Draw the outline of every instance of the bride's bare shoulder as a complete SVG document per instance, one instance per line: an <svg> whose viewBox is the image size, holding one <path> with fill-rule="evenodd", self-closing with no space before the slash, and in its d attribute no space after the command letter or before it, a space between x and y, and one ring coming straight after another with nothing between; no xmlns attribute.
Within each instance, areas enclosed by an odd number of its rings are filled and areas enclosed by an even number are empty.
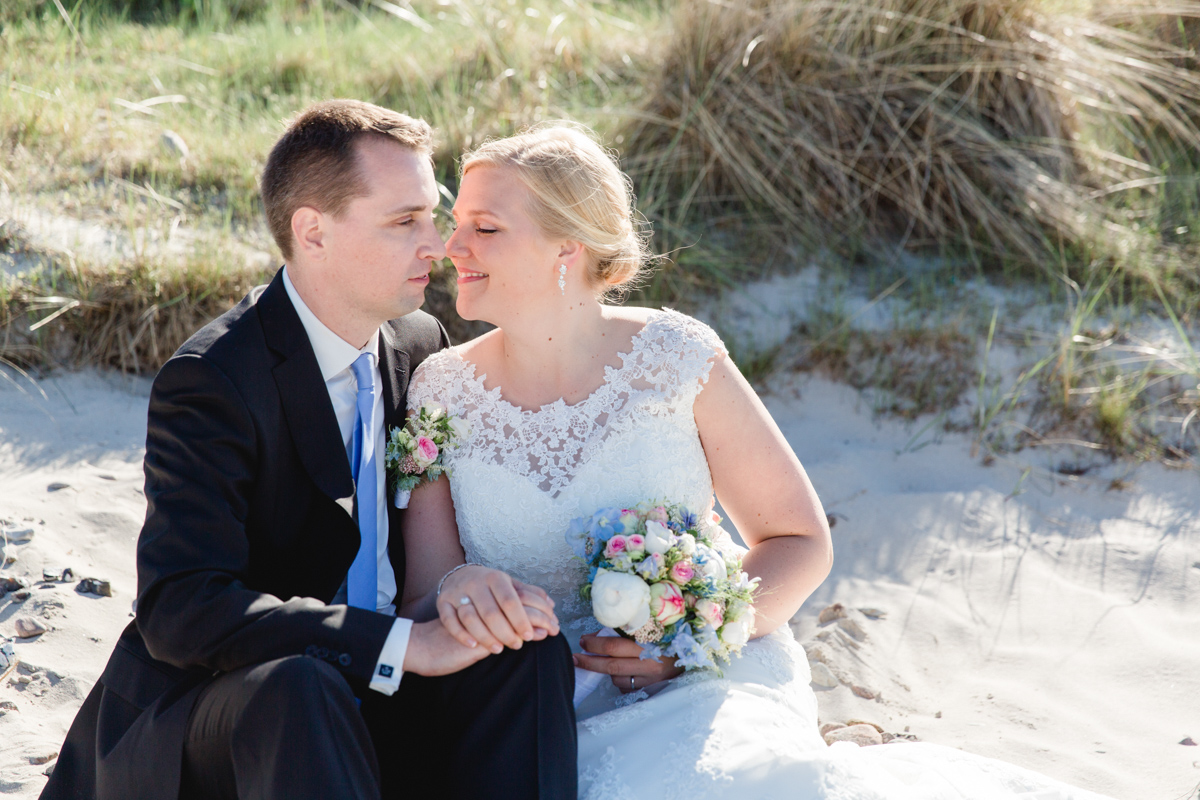
<svg viewBox="0 0 1200 800"><path fill-rule="evenodd" d="M603 316L610 326L623 333L633 336L638 332L659 312L651 308L631 306L603 306Z"/></svg>
<svg viewBox="0 0 1200 800"><path fill-rule="evenodd" d="M498 342L499 328L489 331L469 341L456 345L452 349L460 358L473 363L478 363L480 358L494 350Z"/></svg>

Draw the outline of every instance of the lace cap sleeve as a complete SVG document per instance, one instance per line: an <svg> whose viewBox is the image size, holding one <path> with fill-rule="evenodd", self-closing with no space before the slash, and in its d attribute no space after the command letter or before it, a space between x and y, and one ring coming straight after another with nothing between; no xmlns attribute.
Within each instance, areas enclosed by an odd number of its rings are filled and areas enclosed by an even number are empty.
<svg viewBox="0 0 1200 800"><path fill-rule="evenodd" d="M448 407L454 404L453 391L459 382L452 380L456 357L451 350L446 349L432 355L425 359L417 368L410 380L407 395L407 409L415 409L428 402L435 402Z"/></svg>
<svg viewBox="0 0 1200 800"><path fill-rule="evenodd" d="M718 334L708 325L692 317L668 309L664 310L649 322L642 336L642 345L636 352L641 373L663 391L694 399L708 379L716 359L727 354L727 350Z"/></svg>

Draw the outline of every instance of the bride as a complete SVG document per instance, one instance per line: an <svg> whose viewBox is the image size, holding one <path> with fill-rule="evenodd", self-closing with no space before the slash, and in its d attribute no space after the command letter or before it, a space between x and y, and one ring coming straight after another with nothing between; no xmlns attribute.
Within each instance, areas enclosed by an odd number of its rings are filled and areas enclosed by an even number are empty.
<svg viewBox="0 0 1200 800"><path fill-rule="evenodd" d="M647 258L627 179L607 153L584 131L559 125L488 143L466 156L447 252L458 272L458 311L464 318L490 321L497 329L424 360L410 383L409 408L434 401L465 417L472 434L445 456L453 476L414 490L406 517L406 601L438 590L438 615L457 638L470 646L518 646L531 636L530 623L502 586L487 592L497 570L548 592L579 667L612 677L577 708L581 798L889 798L1096 798L1092 794L1008 764L929 744L907 743L860 749L848 743L827 747L817 729L817 705L804 652L785 623L829 573L833 554L826 518L804 468L712 329L678 312L605 305L605 296L636 278ZM645 500L681 503L698 512L712 509L714 493L749 547L743 567L762 581L756 598L756 637L721 675L705 670L685 674L671 662L639 659L640 646L623 638L593 635L601 628L577 593L587 574L563 538L571 520L606 507L628 507Z"/></svg>

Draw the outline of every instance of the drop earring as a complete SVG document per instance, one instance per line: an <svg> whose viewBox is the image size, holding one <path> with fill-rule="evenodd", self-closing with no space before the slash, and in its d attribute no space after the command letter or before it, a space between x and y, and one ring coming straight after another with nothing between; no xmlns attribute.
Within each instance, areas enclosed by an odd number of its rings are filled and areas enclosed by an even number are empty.
<svg viewBox="0 0 1200 800"><path fill-rule="evenodd" d="M559 270L559 275L557 283L562 295L565 296L565 287L566 283L565 279L565 275L567 271L567 265L561 264Z"/></svg>

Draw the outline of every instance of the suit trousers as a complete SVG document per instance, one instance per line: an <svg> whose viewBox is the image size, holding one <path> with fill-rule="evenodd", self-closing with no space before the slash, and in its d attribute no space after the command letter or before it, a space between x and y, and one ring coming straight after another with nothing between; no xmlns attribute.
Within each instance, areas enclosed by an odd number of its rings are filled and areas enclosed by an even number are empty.
<svg viewBox="0 0 1200 800"><path fill-rule="evenodd" d="M184 748L181 800L302 800L306 798L413 798L421 786L438 785L438 797L559 800L577 796L577 754L573 694L574 673L566 640L560 636L497 654L453 675L434 677L405 674L394 696L364 690L360 707L348 683L335 668L312 657L292 656L217 676L198 698L190 716Z"/></svg>

